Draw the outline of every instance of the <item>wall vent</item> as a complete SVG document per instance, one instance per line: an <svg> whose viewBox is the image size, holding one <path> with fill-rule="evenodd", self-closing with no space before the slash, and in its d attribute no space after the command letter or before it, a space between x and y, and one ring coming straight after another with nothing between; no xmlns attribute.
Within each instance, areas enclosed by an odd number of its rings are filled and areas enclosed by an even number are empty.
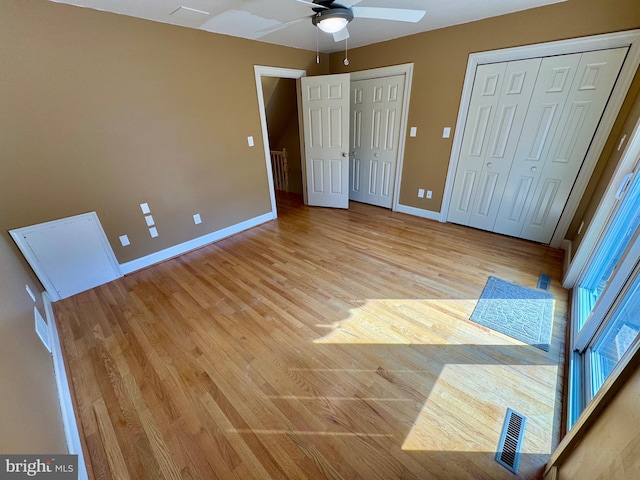
<svg viewBox="0 0 640 480"><path fill-rule="evenodd" d="M550 275L546 274L540 274L537 286L538 289L544 290L548 291L550 287L551 282L551 278Z"/></svg>
<svg viewBox="0 0 640 480"><path fill-rule="evenodd" d="M526 421L527 418L508 407L500 439L496 456L496 461L512 472L517 474L519 463L522 443Z"/></svg>

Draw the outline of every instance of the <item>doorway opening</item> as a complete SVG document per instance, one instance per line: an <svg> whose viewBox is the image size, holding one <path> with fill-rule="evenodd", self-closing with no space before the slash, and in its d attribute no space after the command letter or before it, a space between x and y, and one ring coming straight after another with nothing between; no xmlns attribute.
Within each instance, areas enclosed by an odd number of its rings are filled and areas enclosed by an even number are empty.
<svg viewBox="0 0 640 480"><path fill-rule="evenodd" d="M291 98L294 80L307 76L306 71L276 67L254 66L263 138L273 217L277 218L277 197L283 195L299 195L300 189L304 203L308 205L304 136L303 114L301 104L300 82L296 82L296 96L291 101L291 107L294 99L297 112L297 144L295 140L296 127L292 125L291 117L296 115L289 112L288 117L289 125L278 126L279 119L269 120L269 104L272 97L276 103L278 98ZM396 212L398 205L408 119L408 111L413 70L413 63L392 66L350 73L351 81L376 80L395 76L401 79L404 95L400 96L402 105L395 113L394 121L398 131L396 139L387 139L394 147L396 161L393 174L379 177L393 179L386 186L385 194L391 199L390 204L384 206ZM282 146L286 149L288 186L289 192L279 193L283 190L280 176L282 172L273 166L273 162L279 162L278 157L283 153ZM275 110L288 110L288 108L281 108ZM400 91L391 89L391 93ZM272 149L275 153L272 161Z"/></svg>
<svg viewBox="0 0 640 480"><path fill-rule="evenodd" d="M302 196L303 189L299 124L296 79L273 77L263 77L262 81L271 163L271 170L277 202L285 197L292 196Z"/></svg>
<svg viewBox="0 0 640 480"><path fill-rule="evenodd" d="M307 76L306 71L276 67L254 66L264 149L271 201L271 209L273 217L277 218L277 205L278 197L304 195L303 180L302 149L301 120L298 106L299 98L297 79Z"/></svg>

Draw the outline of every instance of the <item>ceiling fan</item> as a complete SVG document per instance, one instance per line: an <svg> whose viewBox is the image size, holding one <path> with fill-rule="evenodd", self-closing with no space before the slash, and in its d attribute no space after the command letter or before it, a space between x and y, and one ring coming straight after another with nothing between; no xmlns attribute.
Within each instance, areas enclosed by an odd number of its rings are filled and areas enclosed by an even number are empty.
<svg viewBox="0 0 640 480"><path fill-rule="evenodd" d="M314 14L270 27L261 31L276 30L305 19L311 18L312 24L324 32L333 34L334 39L337 43L350 37L346 26L355 18L363 18L383 20L390 20L415 23L421 20L426 12L422 10L379 7L355 7L362 0L342 0L338 3L334 0L295 0L301 3L311 6Z"/></svg>

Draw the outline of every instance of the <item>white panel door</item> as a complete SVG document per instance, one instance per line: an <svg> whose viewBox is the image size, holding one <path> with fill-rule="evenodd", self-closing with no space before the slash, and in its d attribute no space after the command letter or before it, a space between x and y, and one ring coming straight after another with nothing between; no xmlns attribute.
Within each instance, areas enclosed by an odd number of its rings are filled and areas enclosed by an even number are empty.
<svg viewBox="0 0 640 480"><path fill-rule="evenodd" d="M362 154L365 143L363 139L366 132L366 127L365 122L368 117L367 112L370 104L367 93L370 80L360 80L351 82L351 109L350 113L351 117L351 125L350 138L351 146L350 161L349 184L349 199L356 201L363 202L364 193L363 188Z"/></svg>
<svg viewBox="0 0 640 480"><path fill-rule="evenodd" d="M92 213L85 214L14 230L10 232L21 250L53 300L62 299L111 281L122 276L117 262L96 214Z"/></svg>
<svg viewBox="0 0 640 480"><path fill-rule="evenodd" d="M350 78L349 74L303 77L301 81L305 155L307 197L309 205L342 208L348 208L349 194L349 116Z"/></svg>
<svg viewBox="0 0 640 480"><path fill-rule="evenodd" d="M395 76L352 82L352 137L350 195L351 199L386 208L392 208L400 129L400 121L402 112L405 76Z"/></svg>
<svg viewBox="0 0 640 480"><path fill-rule="evenodd" d="M472 92L466 127L464 132L459 161L455 177L450 207L448 214L448 221L465 225L469 224L474 200L476 195L480 173L484 164L484 159L487 150L489 131L493 123L501 92L507 63L478 65Z"/></svg>
<svg viewBox="0 0 640 480"><path fill-rule="evenodd" d="M627 48L614 49L583 53L557 130L550 147L550 152L542 169L540 177L528 208L523 227L519 237L543 243L549 243L551 239L601 118L627 53Z"/></svg>

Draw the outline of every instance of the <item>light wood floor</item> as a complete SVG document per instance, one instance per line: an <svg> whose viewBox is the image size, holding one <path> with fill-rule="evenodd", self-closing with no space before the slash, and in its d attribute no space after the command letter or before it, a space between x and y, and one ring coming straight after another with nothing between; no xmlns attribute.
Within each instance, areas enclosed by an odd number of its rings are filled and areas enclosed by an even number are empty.
<svg viewBox="0 0 640 480"><path fill-rule="evenodd" d="M519 478L536 478L559 438L563 355L567 294L560 286L562 252L528 242L352 203L348 211L304 207L294 196L281 198L277 220L55 304L89 469L94 478L133 479L513 479L513 475L493 460L507 406L528 417ZM468 320L489 274L535 288L539 273L550 273L556 301L552 348L549 354Z"/></svg>

